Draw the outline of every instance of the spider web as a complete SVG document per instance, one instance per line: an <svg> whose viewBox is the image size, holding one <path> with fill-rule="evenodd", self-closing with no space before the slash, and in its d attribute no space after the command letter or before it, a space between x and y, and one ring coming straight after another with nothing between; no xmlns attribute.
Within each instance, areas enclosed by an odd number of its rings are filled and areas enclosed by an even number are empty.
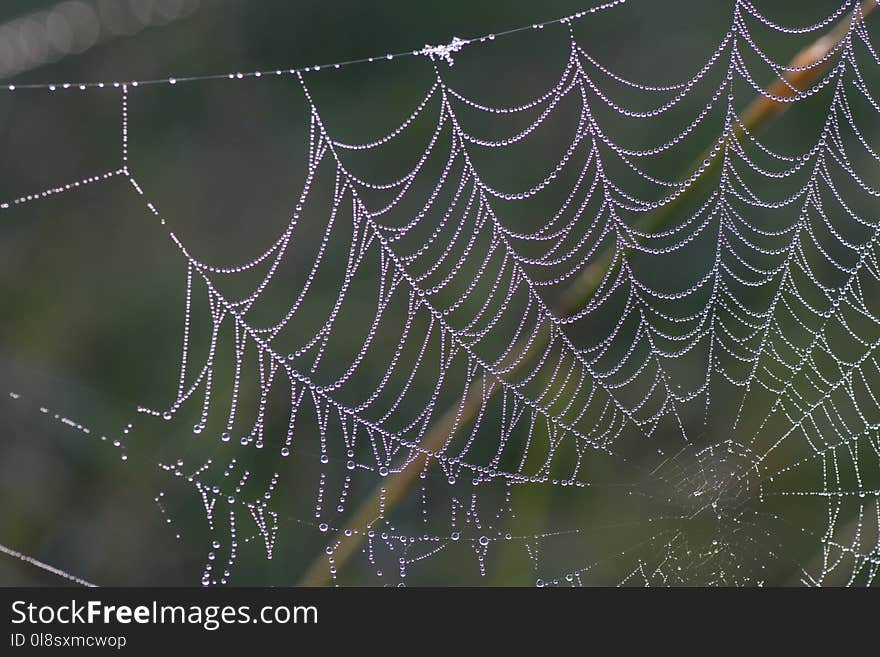
<svg viewBox="0 0 880 657"><path fill-rule="evenodd" d="M774 23L749 0L735 1L728 32L692 76L679 82L649 85L622 77L580 43L573 27L619 2L515 31L554 30L569 52L555 83L528 102L498 107L460 91L447 79L467 52L492 47L498 34L369 59L428 58L434 72L423 96L397 128L359 144L337 139L313 90L316 80L352 63L215 76L221 79L284 78L301 87L308 111L308 159L289 222L259 256L231 264L211 263L181 237L138 171L138 154L129 149L129 112L144 87L172 85L175 91L204 78L29 86L59 94L115 90L121 99L122 165L117 169L2 203L3 211L112 179L125 181L171 239L186 267L179 380L167 407L142 406L114 444L128 460L126 444L135 427L146 435L188 423L202 448L182 446L158 465L202 506L207 529L202 584L234 583L241 551L273 560L281 535L326 546L320 565L329 582L343 583L352 560L367 583L479 582L495 568L542 585L809 584L874 584L880 567L880 368L875 351L880 342L877 196L877 103L871 83L878 60L860 4L847 1L815 24L790 27ZM822 121L779 145L752 132L745 106L756 95L790 112L822 106ZM802 49L838 23L846 30L827 54L802 66L778 64L761 46L761 35L782 35ZM564 527L533 508L534 495L583 512L583 524ZM179 537L191 528L178 526L165 490L154 502ZM522 162L522 176L492 176L501 160ZM669 136L649 129L659 117L681 125ZM815 71L817 80L805 91L789 80ZM59 413L55 418L83 434L97 433ZM702 153L680 180L669 173ZM418 144L410 160L400 156L400 145ZM382 178L390 160L403 171ZM783 80L768 93L759 80Z"/></svg>

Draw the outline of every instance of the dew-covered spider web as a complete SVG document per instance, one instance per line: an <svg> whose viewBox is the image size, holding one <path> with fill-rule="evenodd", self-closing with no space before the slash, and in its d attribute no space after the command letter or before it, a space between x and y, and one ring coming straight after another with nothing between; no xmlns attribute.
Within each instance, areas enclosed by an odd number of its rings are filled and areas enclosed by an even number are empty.
<svg viewBox="0 0 880 657"><path fill-rule="evenodd" d="M58 222L70 197L91 193L90 215L101 215L104 193L129 205L113 222L142 222L160 245L173 251L178 292L161 306L178 320L175 345L130 340L131 350L173 350L178 373L146 396L121 427L10 384L9 407L28 407L115 456L113 467L157 470L153 509L176 544L189 544L201 556L190 583L653 585L876 584L880 560L880 186L878 56L872 40L874 2L844 2L798 25L780 24L769 6L748 0L724 3L727 24L708 56L679 53L690 73L676 81L618 71L581 33L607 16L639 9L636 0L612 3L526 28L347 63L193 78L78 84L10 85L1 91L11 101L32 94L48 105L95 98L113 108L99 126L118 135L115 165L19 194L0 205L0 222L50 202ZM200 84L234 97L282 88L300 103L301 115L280 113L272 120L301 121L300 174L281 178L288 209L280 222L255 199L239 220L257 234L258 249L187 225L187 217L202 213L165 189L148 142L150 107L173 103ZM359 129L357 101L343 110L321 100L351 72L367 87L374 69L411 65L405 111L389 100L385 130ZM526 62L545 57L560 61L554 79L535 81ZM5 545L2 552L42 568L53 567ZM89 572L59 573L81 584L95 581Z"/></svg>

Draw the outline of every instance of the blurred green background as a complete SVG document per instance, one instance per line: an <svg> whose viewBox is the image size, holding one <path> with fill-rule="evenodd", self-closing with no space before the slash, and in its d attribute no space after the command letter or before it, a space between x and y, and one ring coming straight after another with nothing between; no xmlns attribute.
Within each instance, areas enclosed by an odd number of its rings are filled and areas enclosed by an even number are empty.
<svg viewBox="0 0 880 657"><path fill-rule="evenodd" d="M188 472L209 457L222 462L233 452L252 469L256 497L279 467L283 477L272 503L280 518L270 561L253 521L240 515L240 547L230 584L293 585L323 552L328 538L315 527L319 434L304 421L290 460L220 444L214 426L194 437L198 401L167 422L137 415L136 406L167 409L176 391L184 315L185 263L159 223L122 177L0 212L0 543L99 584L199 584L212 539L221 536L220 569L227 556L228 518L218 516L213 533L197 490L155 465L185 459ZM586 7L576 0L402 2L347 1L137 0L58 2L8 0L0 8L0 75L9 83L147 79L293 67L410 50L568 15ZM655 528L656 517L692 503L668 498L608 457L598 456L588 471L602 485L588 490L535 485L513 490L516 518L497 523L498 530L525 536L577 530L563 537L494 542L485 559L485 577L478 567L479 548L449 549L412 567L406 580L414 584L534 584L594 564L578 582L611 585L642 566L657 584L666 568L690 568L680 583L799 583L803 568L821 568L821 536L828 524L823 500L789 508L787 499L765 511L784 515L790 526L762 516L752 527L768 544L724 536L726 552L714 553L708 565L698 557L719 530L714 522ZM130 93L130 168L173 229L198 259L221 264L248 262L265 249L286 226L306 172L308 113L301 88L292 76L142 87ZM121 167L120 94L110 87L86 92L20 89L0 95L0 197L4 201ZM634 0L576 24L577 41L593 56L625 77L662 85L692 76L729 30L733 2ZM368 141L394 128L410 113L432 83L432 65L422 56L306 75L328 129L342 141ZM438 66L451 86L488 104L516 104L539 95L556 81L567 58L567 30L558 25L463 49L453 67ZM470 486L449 487L435 467L427 477L428 502L421 502L421 482L393 515L399 532L419 536L422 511L428 509L432 532L449 532L450 496L470 505ZM504 189L523 188L539 165L557 159L570 135L571 113L560 107L563 120L520 158L487 161L487 181ZM797 154L810 146L827 110L827 98L788 114L762 134L774 148ZM634 147L663 142L707 101L699 92L675 116L631 123L606 115L610 135ZM361 554L339 572L340 583L398 584L396 556L389 552L372 564ZM807 25L833 11L838 2L812 0L755 3L782 24ZM58 584L57 577L0 554L0 585ZM372 179L390 179L412 166L412 152L389 150L357 170ZM680 178L718 130L710 119L693 149L670 155L655 175ZM767 53L783 63L813 39L757 30ZM341 341L327 359L343 354L373 312L368 302L335 328ZM372 472L354 481L344 511L328 519L337 528L377 482ZM326 506L336 506L347 458L332 452ZM307 245L319 241L328 216L306 208L301 239ZM723 414L697 438L697 449L726 441ZM698 454L676 464L685 489L700 472ZM312 263L305 247L286 273L300 284ZM626 447L649 470L660 462L653 447ZM506 504L488 485L479 502L493 509ZM337 294L332 281L321 281L315 295L331 303ZM811 472L795 484L804 490L821 487L821 474ZM739 392L719 387L718 405L736 404ZM52 419L55 414L89 427L89 435ZM736 105L740 111L755 94L741 84ZM878 134L875 117L861 125L870 142ZM756 64L756 80L766 85L776 76ZM676 451L672 434L656 438L669 455ZM684 421L699 426L703 410L698 403ZM273 317L284 311L282 299L263 310ZM333 191L325 180L314 195L325 200ZM348 252L337 245L328 258L343 262ZM205 346L205 325L197 323L196 345ZM111 442L125 440L127 462ZM284 436L283 416L268 425ZM390 334L382 344L389 354L397 338ZM876 205L862 204L859 210L876 217ZM217 388L228 391L230 382L218 377ZM482 532L465 527L472 543ZM367 363L380 376L382 360ZM703 375L684 371L683 382ZM136 417L136 431L121 432ZM429 378L415 386L430 391Z"/></svg>

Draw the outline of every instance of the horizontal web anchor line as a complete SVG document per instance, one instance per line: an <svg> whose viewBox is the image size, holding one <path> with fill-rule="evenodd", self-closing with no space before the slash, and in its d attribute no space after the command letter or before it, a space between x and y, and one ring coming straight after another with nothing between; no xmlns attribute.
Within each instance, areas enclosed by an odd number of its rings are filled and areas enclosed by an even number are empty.
<svg viewBox="0 0 880 657"><path fill-rule="evenodd" d="M122 86L127 83L132 86L164 84L230 79L258 78L273 75L296 74L333 68L338 69L349 66L403 58L423 56L433 60L439 58L452 65L452 55L468 45L493 41L497 38L504 37L529 30L538 30L548 26L566 24L592 14L624 4L627 0L612 0L602 4L562 17L469 38L453 37L448 44L426 45L422 48L303 67L270 69L245 72L233 72L218 74L171 77L130 81L70 82L19 84L10 84L0 87L0 91L14 91L20 89L40 89L53 91L59 89L77 89L81 90Z"/></svg>
<svg viewBox="0 0 880 657"><path fill-rule="evenodd" d="M19 197L9 201L4 202L0 202L0 210L6 210L38 200L61 194L79 188L96 183L105 181L115 177L126 173L125 167L111 171L109 171L72 182L45 189L41 191Z"/></svg>

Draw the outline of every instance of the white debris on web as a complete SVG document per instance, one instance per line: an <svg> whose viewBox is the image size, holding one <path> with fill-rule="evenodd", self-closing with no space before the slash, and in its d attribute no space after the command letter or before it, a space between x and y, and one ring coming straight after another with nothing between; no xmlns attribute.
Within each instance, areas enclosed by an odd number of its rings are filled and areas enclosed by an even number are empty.
<svg viewBox="0 0 880 657"><path fill-rule="evenodd" d="M447 44L435 45L426 44L422 50L417 53L429 57L433 62L437 59L442 59L450 66L454 65L453 53L457 53L466 45L471 42L458 37L454 37L451 42Z"/></svg>

